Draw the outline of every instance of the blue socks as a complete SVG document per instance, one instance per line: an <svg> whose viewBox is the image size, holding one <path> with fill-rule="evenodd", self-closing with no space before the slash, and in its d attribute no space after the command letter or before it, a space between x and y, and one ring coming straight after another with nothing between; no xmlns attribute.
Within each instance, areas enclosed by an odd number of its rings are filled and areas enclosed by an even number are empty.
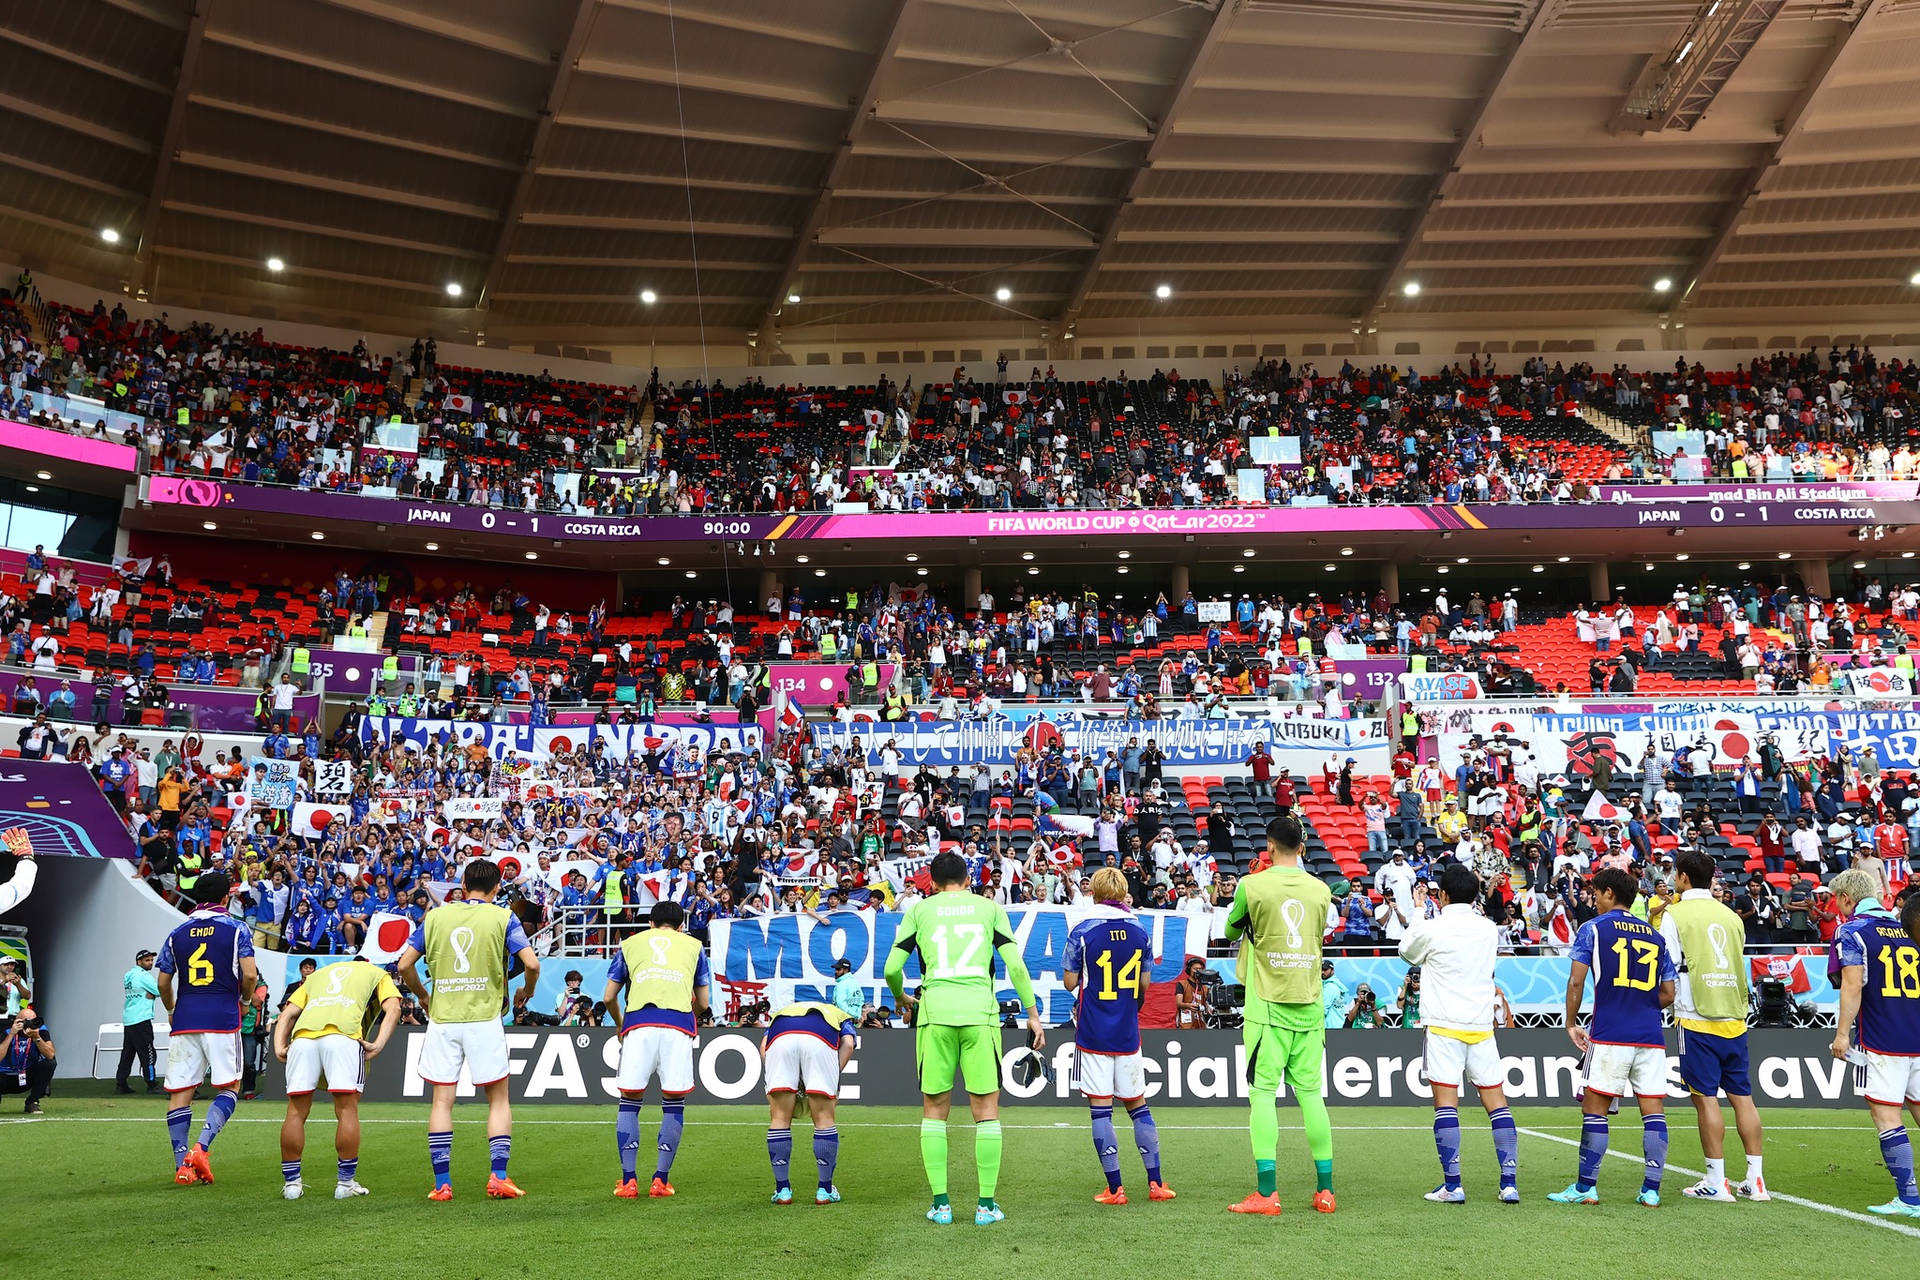
<svg viewBox="0 0 1920 1280"><path fill-rule="evenodd" d="M1160 1147L1156 1124L1148 1106L1143 1105L1130 1111L1136 1147L1141 1158L1150 1184L1157 1184L1162 1181Z"/></svg>
<svg viewBox="0 0 1920 1280"><path fill-rule="evenodd" d="M837 1127L815 1130L813 1142L819 1188L826 1189L833 1188L838 1155L839 1143Z"/></svg>
<svg viewBox="0 0 1920 1280"><path fill-rule="evenodd" d="M1457 1190L1460 1186L1460 1126L1456 1107L1435 1107L1433 1123L1433 1133L1446 1190Z"/></svg>
<svg viewBox="0 0 1920 1280"><path fill-rule="evenodd" d="M1596 1185L1598 1170L1607 1151L1609 1139L1608 1121L1606 1115L1583 1115L1582 1133L1579 1150L1579 1161L1577 1185L1583 1189L1590 1189Z"/></svg>
<svg viewBox="0 0 1920 1280"><path fill-rule="evenodd" d="M1908 1204L1920 1204L1920 1184L1916 1184L1915 1158L1907 1131L1903 1125L1879 1133L1879 1140L1884 1162L1893 1179L1899 1199Z"/></svg>
<svg viewBox="0 0 1920 1280"><path fill-rule="evenodd" d="M166 1120L174 1156L174 1168L184 1163L189 1149L188 1136L192 1120L191 1106L169 1109Z"/></svg>
<svg viewBox="0 0 1920 1280"><path fill-rule="evenodd" d="M231 1089L217 1091L210 1104L200 1133L198 1145L210 1151L216 1138L237 1108L237 1094Z"/></svg>
<svg viewBox="0 0 1920 1280"><path fill-rule="evenodd" d="M494 1178L504 1179L507 1175L512 1143L511 1135L502 1135L489 1137L491 1173Z"/></svg>
<svg viewBox="0 0 1920 1280"><path fill-rule="evenodd" d="M640 1101L623 1099L618 1106L616 1129L617 1147L623 1182L636 1179L637 1156L640 1140L640 1117L642 1106Z"/></svg>
<svg viewBox="0 0 1920 1280"><path fill-rule="evenodd" d="M300 1180L301 1172L301 1161L296 1159L292 1161L282 1161L281 1168L284 1182L291 1184Z"/></svg>
<svg viewBox="0 0 1920 1280"><path fill-rule="evenodd" d="M436 1187L451 1185L450 1165L453 1136L451 1131L428 1132L428 1146Z"/></svg>
<svg viewBox="0 0 1920 1280"><path fill-rule="evenodd" d="M344 1158L338 1160L338 1181L343 1183L353 1181L357 1175L358 1157ZM298 1167L296 1161L296 1177Z"/></svg>
<svg viewBox="0 0 1920 1280"><path fill-rule="evenodd" d="M1643 1150L1645 1169L1642 1191L1658 1192L1662 1181L1669 1143L1668 1127L1664 1114L1643 1116Z"/></svg>
<svg viewBox="0 0 1920 1280"><path fill-rule="evenodd" d="M1508 1108L1502 1107L1488 1113L1494 1144L1499 1166L1500 1185L1504 1188L1517 1185L1517 1154L1518 1138L1516 1122Z"/></svg>
<svg viewBox="0 0 1920 1280"><path fill-rule="evenodd" d="M1122 1185L1116 1133L1112 1118L1113 1107L1109 1104L1105 1106L1094 1106L1090 1108L1093 1143L1110 1191L1118 1190Z"/></svg>
<svg viewBox="0 0 1920 1280"><path fill-rule="evenodd" d="M685 1105L683 1097L664 1099L658 1141L659 1157L654 1177L667 1182L683 1134Z"/></svg>
<svg viewBox="0 0 1920 1280"><path fill-rule="evenodd" d="M792 1133L790 1128L769 1129L767 1135L767 1147L769 1159L777 1190L790 1190L790 1170L792 1150ZM821 1185L828 1185L823 1181Z"/></svg>

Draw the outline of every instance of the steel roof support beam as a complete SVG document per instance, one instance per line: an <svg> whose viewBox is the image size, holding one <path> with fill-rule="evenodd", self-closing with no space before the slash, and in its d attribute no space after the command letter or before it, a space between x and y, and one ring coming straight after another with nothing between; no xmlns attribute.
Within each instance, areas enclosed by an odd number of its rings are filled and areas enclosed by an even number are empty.
<svg viewBox="0 0 1920 1280"><path fill-rule="evenodd" d="M1546 31L1565 0L1539 0L1529 19L1500 60L1492 78L1460 131L1445 168L1435 177L1427 197L1401 241L1392 261L1378 280L1362 318L1370 323L1381 309L1421 243L1432 218L1441 205L1466 156L1476 144L1491 110L1513 71L1535 41Z"/></svg>
<svg viewBox="0 0 1920 1280"><path fill-rule="evenodd" d="M600 0L575 0L575 13L565 45L558 55L552 79L512 193L502 214L499 229L475 303L476 307L485 306L506 263L511 243L526 210L539 167L567 89L584 49Z"/></svg>
<svg viewBox="0 0 1920 1280"><path fill-rule="evenodd" d="M1208 59L1245 0L1214 0L1211 18L1191 45L1187 60L1133 175L1059 317L1062 326L1073 324L1091 292L1095 282L1117 242L1120 227L1129 206L1145 192L1153 166L1172 136L1174 120L1191 94Z"/></svg>
<svg viewBox="0 0 1920 1280"><path fill-rule="evenodd" d="M156 237L157 223L184 128L184 121L198 58L203 44L213 0L188 0L188 20L168 112L156 153L154 170L139 220L135 261L143 286L151 287L154 268L153 250Z"/></svg>

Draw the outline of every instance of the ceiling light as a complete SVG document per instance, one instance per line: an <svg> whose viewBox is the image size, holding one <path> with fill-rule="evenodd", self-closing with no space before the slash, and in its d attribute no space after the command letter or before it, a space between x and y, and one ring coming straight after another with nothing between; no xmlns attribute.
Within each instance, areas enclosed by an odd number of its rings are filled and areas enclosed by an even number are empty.
<svg viewBox="0 0 1920 1280"><path fill-rule="evenodd" d="M1643 566L1645 571L1651 571L1655 570L1657 566L1652 563L1647 563Z"/></svg>
<svg viewBox="0 0 1920 1280"><path fill-rule="evenodd" d="M424 549L431 552L439 550L439 543L430 541L424 544Z"/></svg>
<svg viewBox="0 0 1920 1280"><path fill-rule="evenodd" d="M1436 572L1440 574L1446 574L1450 572L1449 566L1441 565L1436 567Z"/></svg>
<svg viewBox="0 0 1920 1280"><path fill-rule="evenodd" d="M265 265L270 272L279 273L285 269L285 264L284 260L277 256L267 258Z"/></svg>
<svg viewBox="0 0 1920 1280"><path fill-rule="evenodd" d="M324 541L325 537L324 532L316 530L312 532L310 536L312 540L319 541Z"/></svg>
<svg viewBox="0 0 1920 1280"><path fill-rule="evenodd" d="M1244 548L1242 554L1244 558L1253 558L1256 554L1256 550L1253 548Z"/></svg>
<svg viewBox="0 0 1920 1280"><path fill-rule="evenodd" d="M814 575L817 577L825 577L827 571L823 568L818 568L814 570Z"/></svg>
<svg viewBox="0 0 1920 1280"><path fill-rule="evenodd" d="M1867 568L1867 561L1855 561L1853 564L1853 568L1857 570Z"/></svg>
<svg viewBox="0 0 1920 1280"><path fill-rule="evenodd" d="M1673 282L1671 278L1667 277L1661 277L1654 282L1652 287L1655 292L1662 293L1670 291L1673 286Z"/></svg>
<svg viewBox="0 0 1920 1280"><path fill-rule="evenodd" d="M1566 563L1570 562L1571 557L1569 556L1564 555L1557 557L1557 563Z"/></svg>
<svg viewBox="0 0 1920 1280"><path fill-rule="evenodd" d="M1035 566L1030 566L1027 570L1028 575L1038 575L1040 571L1039 567Z"/></svg>
<svg viewBox="0 0 1920 1280"><path fill-rule="evenodd" d="M1021 552L1021 557L1023 561L1030 561L1034 559L1034 552L1030 551Z"/></svg>
<svg viewBox="0 0 1920 1280"><path fill-rule="evenodd" d="M1752 566L1750 562L1743 561L1737 564L1737 569L1743 571L1750 570Z"/></svg>
<svg viewBox="0 0 1920 1280"><path fill-rule="evenodd" d="M120 234L116 228L101 228L100 235L103 241L109 244L117 244L120 239Z"/></svg>
<svg viewBox="0 0 1920 1280"><path fill-rule="evenodd" d="M36 478L43 481L51 481L53 477L52 473L47 470L40 470L36 472Z"/></svg>
<svg viewBox="0 0 1920 1280"><path fill-rule="evenodd" d="M1123 549L1118 552L1117 555L1119 559L1124 560L1130 559L1132 551Z"/></svg>
<svg viewBox="0 0 1920 1280"><path fill-rule="evenodd" d="M929 570L924 566L917 569L916 572L918 576L928 576Z"/></svg>
<svg viewBox="0 0 1920 1280"><path fill-rule="evenodd" d="M1115 573L1125 573L1128 567L1122 564L1119 568L1114 570Z"/></svg>
<svg viewBox="0 0 1920 1280"><path fill-rule="evenodd" d="M657 562L661 567L669 566L671 562L670 558L665 556L659 556Z"/></svg>
<svg viewBox="0 0 1920 1280"><path fill-rule="evenodd" d="M1689 553L1676 553L1675 560L1683 562L1689 559Z"/></svg>
<svg viewBox="0 0 1920 1280"><path fill-rule="evenodd" d="M804 564L810 562L810 555L802 554L796 557L797 562Z"/></svg>
<svg viewBox="0 0 1920 1280"><path fill-rule="evenodd" d="M915 553L909 552L905 557L906 561L910 563L917 562L920 557Z"/></svg>
<svg viewBox="0 0 1920 1280"><path fill-rule="evenodd" d="M1421 284L1417 281L1407 281L1402 287L1402 291L1405 296L1410 298L1418 296L1421 291Z"/></svg>
<svg viewBox="0 0 1920 1280"><path fill-rule="evenodd" d="M216 522L210 520L201 522L203 529L207 531L216 531L218 527Z"/></svg>
<svg viewBox="0 0 1920 1280"><path fill-rule="evenodd" d="M1691 52L1694 47L1694 40L1687 40L1674 60L1676 65L1684 62Z"/></svg>
<svg viewBox="0 0 1920 1280"><path fill-rule="evenodd" d="M1246 568L1245 564L1234 564L1232 567L1232 572L1237 573L1244 573Z"/></svg>
<svg viewBox="0 0 1920 1280"><path fill-rule="evenodd" d="M695 579L698 575L696 570L689 570L685 572L685 576L689 579Z"/></svg>
<svg viewBox="0 0 1920 1280"><path fill-rule="evenodd" d="M1456 563L1465 565L1470 562L1470 557L1466 556L1460 556L1456 558Z"/></svg>
<svg viewBox="0 0 1920 1280"><path fill-rule="evenodd" d="M657 300L657 293L651 288L642 289L639 295L640 301L646 305L653 305Z"/></svg>
<svg viewBox="0 0 1920 1280"><path fill-rule="evenodd" d="M1792 552L1788 551L1782 551L1778 553L1777 558L1783 560L1787 560L1792 558Z"/></svg>
<svg viewBox="0 0 1920 1280"><path fill-rule="evenodd" d="M1002 286L996 289L995 294L996 300L1003 303L1010 301L1013 292L1007 286Z"/></svg>
<svg viewBox="0 0 1920 1280"><path fill-rule="evenodd" d="M786 296L786 302L789 304L798 304L802 302L802 295L797 292L789 292Z"/></svg>
<svg viewBox="0 0 1920 1280"><path fill-rule="evenodd" d="M1352 556L1354 553L1354 549L1350 546L1344 546L1340 548L1340 554L1343 556Z"/></svg>
<svg viewBox="0 0 1920 1280"><path fill-rule="evenodd" d="M1329 563L1323 566L1324 571L1331 572L1335 571L1338 566L1332 563Z"/></svg>
<svg viewBox="0 0 1920 1280"><path fill-rule="evenodd" d="M24 487L26 492L32 493L36 493L40 492L39 486L35 485L26 485Z"/></svg>
<svg viewBox="0 0 1920 1280"><path fill-rule="evenodd" d="M444 288L448 296L457 298L463 295L463 287L457 282L448 282Z"/></svg>
<svg viewBox="0 0 1920 1280"><path fill-rule="evenodd" d="M538 556L537 552L529 550L524 553L524 558L530 561L538 560Z"/></svg>
<svg viewBox="0 0 1920 1280"><path fill-rule="evenodd" d="M1164 300L1169 299L1172 295L1172 290L1170 285L1166 284L1161 284L1155 288L1155 296L1159 299Z"/></svg>
<svg viewBox="0 0 1920 1280"><path fill-rule="evenodd" d="M1910 278L1909 283L1913 285L1920 286L1920 271L1916 271Z"/></svg>
<svg viewBox="0 0 1920 1280"><path fill-rule="evenodd" d="M1916 553L1913 551L1907 551L1902 553L1902 559L1911 559L1915 558Z"/></svg>
<svg viewBox="0 0 1920 1280"><path fill-rule="evenodd" d="M1544 572L1544 564L1536 564L1532 566L1532 572L1537 573Z"/></svg>

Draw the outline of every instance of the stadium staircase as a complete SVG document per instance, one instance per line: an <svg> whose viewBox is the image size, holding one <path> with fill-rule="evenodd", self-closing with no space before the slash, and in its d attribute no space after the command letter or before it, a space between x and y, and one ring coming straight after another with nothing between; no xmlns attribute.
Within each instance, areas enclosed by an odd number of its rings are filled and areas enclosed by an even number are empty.
<svg viewBox="0 0 1920 1280"><path fill-rule="evenodd" d="M1582 419L1630 449L1651 451L1650 431L1645 425L1633 424L1616 417L1605 409L1589 400L1581 405L1580 415Z"/></svg>

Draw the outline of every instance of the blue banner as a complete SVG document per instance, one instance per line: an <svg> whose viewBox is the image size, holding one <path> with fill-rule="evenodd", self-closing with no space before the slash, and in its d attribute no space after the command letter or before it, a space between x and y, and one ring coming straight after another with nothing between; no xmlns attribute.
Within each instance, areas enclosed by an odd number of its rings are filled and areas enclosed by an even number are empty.
<svg viewBox="0 0 1920 1280"><path fill-rule="evenodd" d="M1366 766L1361 772L1384 772L1390 755L1381 722L1376 719L1335 720L1300 717L1280 719L1173 720L1047 719L1033 717L1018 725L1008 720L825 724L814 729L820 745L852 750L857 739L870 764L881 765L881 750L891 741L905 765L1010 767L1022 747L1044 750L1055 746L1103 760L1109 749L1119 755L1131 741L1142 747L1151 739L1163 753L1166 767L1230 767L1244 764L1256 745L1265 744L1281 765L1316 769L1329 753L1352 754Z"/></svg>

